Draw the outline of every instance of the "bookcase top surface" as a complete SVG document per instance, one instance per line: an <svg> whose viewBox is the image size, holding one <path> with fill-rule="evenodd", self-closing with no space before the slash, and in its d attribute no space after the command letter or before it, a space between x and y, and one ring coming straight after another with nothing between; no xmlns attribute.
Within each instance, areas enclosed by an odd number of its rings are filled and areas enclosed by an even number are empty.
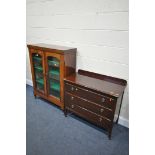
<svg viewBox="0 0 155 155"><path fill-rule="evenodd" d="M29 47L38 48L48 49L52 49L57 50L64 51L64 52L68 50L76 49L76 48L64 46L57 45L51 44L40 43L36 44L30 44L26 45Z"/></svg>

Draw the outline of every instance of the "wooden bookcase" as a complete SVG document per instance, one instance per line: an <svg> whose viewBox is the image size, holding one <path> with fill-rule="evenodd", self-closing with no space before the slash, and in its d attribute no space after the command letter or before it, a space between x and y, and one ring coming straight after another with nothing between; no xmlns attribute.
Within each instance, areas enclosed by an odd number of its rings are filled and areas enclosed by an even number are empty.
<svg viewBox="0 0 155 155"><path fill-rule="evenodd" d="M30 45L31 44L27 45L27 46L29 50L29 55L31 67L32 78L33 82L34 94L35 97L38 96L43 98L61 107L62 111L64 108L64 81L63 79L73 73L75 73L76 65L76 48L72 48L61 46L44 44L40 44Z"/></svg>

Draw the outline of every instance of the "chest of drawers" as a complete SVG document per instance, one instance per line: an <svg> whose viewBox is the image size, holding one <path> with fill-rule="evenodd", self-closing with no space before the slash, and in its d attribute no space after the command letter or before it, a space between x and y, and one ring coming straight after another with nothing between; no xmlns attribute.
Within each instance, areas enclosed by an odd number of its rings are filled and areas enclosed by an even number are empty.
<svg viewBox="0 0 155 155"><path fill-rule="evenodd" d="M116 106L119 97L120 99L121 97L121 102L122 102L124 90L126 86L127 82L125 80L111 77L90 72L82 70L79 70L77 74L73 74L65 78L64 83L65 91L64 95L65 101L65 107L64 112L66 117L68 112L71 112L101 127L105 128L108 132L109 140L111 136ZM115 122L118 122L121 105L120 103L120 105L117 121Z"/></svg>

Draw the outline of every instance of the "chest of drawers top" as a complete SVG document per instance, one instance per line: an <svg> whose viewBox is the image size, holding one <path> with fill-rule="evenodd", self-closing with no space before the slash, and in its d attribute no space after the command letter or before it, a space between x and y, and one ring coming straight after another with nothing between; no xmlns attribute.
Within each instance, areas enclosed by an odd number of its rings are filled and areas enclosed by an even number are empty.
<svg viewBox="0 0 155 155"><path fill-rule="evenodd" d="M111 97L117 98L121 96L125 88L127 83L126 80L121 79L108 76L95 73L82 70L79 70L78 73L74 74L71 75L64 79L66 83L75 85L80 86L80 87L85 89L85 88L96 93L110 96Z"/></svg>

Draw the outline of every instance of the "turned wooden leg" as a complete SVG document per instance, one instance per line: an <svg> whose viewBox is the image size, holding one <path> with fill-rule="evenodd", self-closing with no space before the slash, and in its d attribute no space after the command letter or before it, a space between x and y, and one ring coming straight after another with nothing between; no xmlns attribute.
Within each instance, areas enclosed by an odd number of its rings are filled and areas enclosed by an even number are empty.
<svg viewBox="0 0 155 155"><path fill-rule="evenodd" d="M112 129L109 129L108 132L108 137L110 141L111 139Z"/></svg>
<svg viewBox="0 0 155 155"><path fill-rule="evenodd" d="M64 109L64 114L66 118L67 116L67 109Z"/></svg>
<svg viewBox="0 0 155 155"><path fill-rule="evenodd" d="M109 132L108 137L110 141L111 139L111 134Z"/></svg>
<svg viewBox="0 0 155 155"><path fill-rule="evenodd" d="M36 94L34 92L33 90L33 93L36 100Z"/></svg>
<svg viewBox="0 0 155 155"><path fill-rule="evenodd" d="M123 91L120 104L118 116L116 122L117 125L118 123L118 122L120 114L122 104L124 93Z"/></svg>

